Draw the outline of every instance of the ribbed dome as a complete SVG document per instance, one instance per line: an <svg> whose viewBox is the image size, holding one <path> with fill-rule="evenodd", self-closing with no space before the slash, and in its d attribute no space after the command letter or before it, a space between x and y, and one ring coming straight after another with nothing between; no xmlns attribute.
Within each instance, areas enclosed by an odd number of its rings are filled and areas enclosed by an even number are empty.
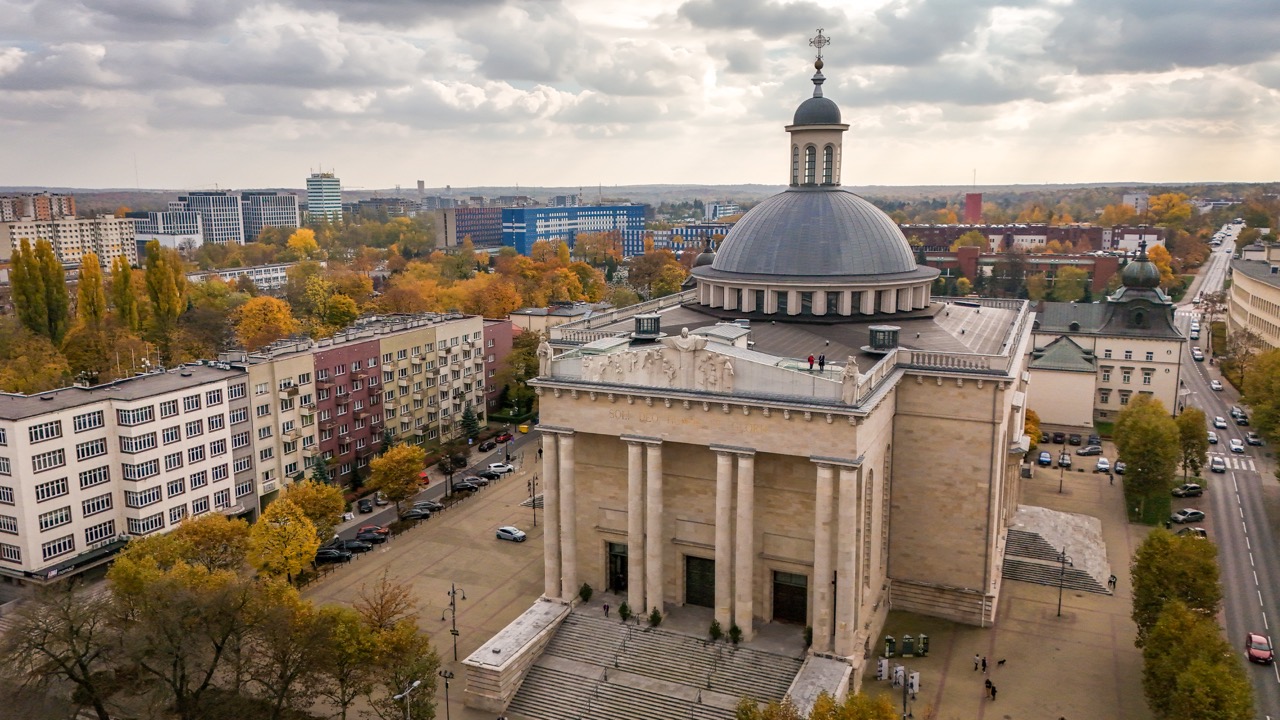
<svg viewBox="0 0 1280 720"><path fill-rule="evenodd" d="M917 265L908 241L893 220L869 202L851 192L829 187L790 189L766 200L745 214L722 242L712 265L713 270L735 273L787 276L836 276L879 275L914 272Z"/></svg>
<svg viewBox="0 0 1280 720"><path fill-rule="evenodd" d="M1142 288L1153 289L1159 287L1161 279L1159 268L1152 262L1147 259L1144 252L1139 258L1127 264L1122 273L1122 284L1129 288Z"/></svg>
<svg viewBox="0 0 1280 720"><path fill-rule="evenodd" d="M793 125L828 125L841 123L841 111L834 101L824 97L811 97L802 102L797 108L793 121Z"/></svg>

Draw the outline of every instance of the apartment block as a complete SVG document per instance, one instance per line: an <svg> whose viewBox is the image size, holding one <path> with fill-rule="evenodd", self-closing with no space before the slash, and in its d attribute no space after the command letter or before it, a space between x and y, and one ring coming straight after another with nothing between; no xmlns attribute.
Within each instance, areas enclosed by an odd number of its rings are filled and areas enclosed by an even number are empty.
<svg viewBox="0 0 1280 720"><path fill-rule="evenodd" d="M468 236L475 247L501 247L503 236L503 209L499 207L459 207L437 210L434 214L443 247L459 247Z"/></svg>
<svg viewBox="0 0 1280 720"><path fill-rule="evenodd" d="M133 264L137 262L134 223L131 219L104 215L94 218L59 217L47 220L29 218L0 223L0 261L8 261L12 256L12 250L25 238L33 243L43 239L50 243L61 263L68 267L79 267L84 253L95 252L103 264L108 265L115 257L124 256Z"/></svg>
<svg viewBox="0 0 1280 720"><path fill-rule="evenodd" d="M500 411L499 403L502 387L496 380L496 376L502 369L512 349L515 327L511 319L485 319L483 325L484 356L485 406L488 413Z"/></svg>
<svg viewBox="0 0 1280 720"><path fill-rule="evenodd" d="M23 219L31 219L39 221L47 221L63 218L76 218L76 207L74 195L47 193L40 193L0 196L0 222L10 222Z"/></svg>
<svg viewBox="0 0 1280 720"><path fill-rule="evenodd" d="M187 517L216 512L252 518L256 509L253 483L239 481L241 461L233 454L238 414L246 411L246 375L243 370L205 365L184 367L135 377L96 387L72 387L30 396L0 394L0 575L39 582L82 571L107 561L129 538L167 531Z"/></svg>
<svg viewBox="0 0 1280 720"><path fill-rule="evenodd" d="M514 248L522 255L530 254L532 246L539 241L562 241L572 248L579 233L596 233L617 232L624 246L643 246L644 235L645 205L619 205L615 206L586 206L553 208L543 207L503 207L502 212L503 245Z"/></svg>
<svg viewBox="0 0 1280 720"><path fill-rule="evenodd" d="M230 284L234 284L242 277L248 277L259 290L273 291L283 288L287 283L288 278L287 271L298 263L277 263L273 264L194 272L186 274L188 280L194 282L203 282L213 277L217 277Z"/></svg>

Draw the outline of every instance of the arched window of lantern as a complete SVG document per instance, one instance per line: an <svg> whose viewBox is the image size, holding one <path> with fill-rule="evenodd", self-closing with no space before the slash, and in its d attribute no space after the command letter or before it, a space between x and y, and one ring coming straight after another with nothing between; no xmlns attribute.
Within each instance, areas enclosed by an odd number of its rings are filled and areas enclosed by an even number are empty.
<svg viewBox="0 0 1280 720"><path fill-rule="evenodd" d="M798 145L793 145L791 179L791 185L798 185L800 177L800 151Z"/></svg>
<svg viewBox="0 0 1280 720"><path fill-rule="evenodd" d="M817 160L815 147L811 145L805 147L805 184L812 185L816 183L816 168Z"/></svg>
<svg viewBox="0 0 1280 720"><path fill-rule="evenodd" d="M825 145L823 152L823 185L829 185L833 184L834 163L834 147L831 145Z"/></svg>

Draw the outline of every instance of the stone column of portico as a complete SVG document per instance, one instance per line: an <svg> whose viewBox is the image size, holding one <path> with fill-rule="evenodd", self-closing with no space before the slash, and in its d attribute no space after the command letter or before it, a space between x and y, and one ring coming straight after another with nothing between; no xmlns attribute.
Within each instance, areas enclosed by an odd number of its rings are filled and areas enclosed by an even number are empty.
<svg viewBox="0 0 1280 720"><path fill-rule="evenodd" d="M832 519L834 492L834 471L831 465L818 462L815 500L813 586L812 648L816 652L823 653L831 651L832 616L831 591L833 570L832 565Z"/></svg>
<svg viewBox="0 0 1280 720"><path fill-rule="evenodd" d="M717 450L715 539L715 618L726 631L732 623L733 593L732 583L733 543L732 515L733 511L733 467L734 457L730 452Z"/></svg>
<svg viewBox="0 0 1280 720"><path fill-rule="evenodd" d="M876 291L880 296L880 305L879 309L881 313L891 314L897 311L897 290L883 290L881 291Z"/></svg>
<svg viewBox="0 0 1280 720"><path fill-rule="evenodd" d="M744 640L750 640L754 637L753 619L755 539L754 532L754 454L739 454L737 472L737 500L735 564L734 575L734 622L740 629Z"/></svg>
<svg viewBox="0 0 1280 720"><path fill-rule="evenodd" d="M835 654L849 658L855 653L854 640L857 629L856 586L860 581L856 553L859 542L857 535L859 480L860 469L842 466L839 470L838 531L841 540L838 544L835 633Z"/></svg>
<svg viewBox="0 0 1280 720"><path fill-rule="evenodd" d="M664 544L663 531L663 499L662 448L660 442L646 445L646 460L647 488L645 534L645 605L633 610L638 613L647 612L655 608L664 610L664 586L663 563Z"/></svg>
<svg viewBox="0 0 1280 720"><path fill-rule="evenodd" d="M557 435L546 431L542 432L542 466L544 497L544 596L552 599L559 598L561 590L561 578L559 480L558 475L559 461Z"/></svg>
<svg viewBox="0 0 1280 720"><path fill-rule="evenodd" d="M859 314L871 315L876 313L876 299L877 291L874 289L867 289L862 291L861 296L860 308L858 310Z"/></svg>
<svg viewBox="0 0 1280 720"><path fill-rule="evenodd" d="M627 598L628 606L638 613L645 607L645 584L644 489L644 445L636 441L628 441L628 557Z"/></svg>
<svg viewBox="0 0 1280 720"><path fill-rule="evenodd" d="M813 298L812 313L815 315L826 315L828 311L827 292L823 290L816 291ZM832 309L830 313L835 314L835 309Z"/></svg>
<svg viewBox="0 0 1280 720"><path fill-rule="evenodd" d="M561 599L570 600L576 596L579 589L576 562L576 501L574 469L574 434L563 434L558 438L559 456L560 511L561 565Z"/></svg>

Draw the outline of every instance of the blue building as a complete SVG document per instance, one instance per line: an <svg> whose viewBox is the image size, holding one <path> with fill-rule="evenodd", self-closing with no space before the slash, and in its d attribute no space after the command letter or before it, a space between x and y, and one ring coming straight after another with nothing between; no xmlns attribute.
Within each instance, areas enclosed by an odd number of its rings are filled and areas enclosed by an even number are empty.
<svg viewBox="0 0 1280 720"><path fill-rule="evenodd" d="M645 212L644 205L502 208L502 244L514 248L522 255L529 255L533 244L540 240L551 241L562 240L572 249L579 233L620 232L625 255L643 253Z"/></svg>

